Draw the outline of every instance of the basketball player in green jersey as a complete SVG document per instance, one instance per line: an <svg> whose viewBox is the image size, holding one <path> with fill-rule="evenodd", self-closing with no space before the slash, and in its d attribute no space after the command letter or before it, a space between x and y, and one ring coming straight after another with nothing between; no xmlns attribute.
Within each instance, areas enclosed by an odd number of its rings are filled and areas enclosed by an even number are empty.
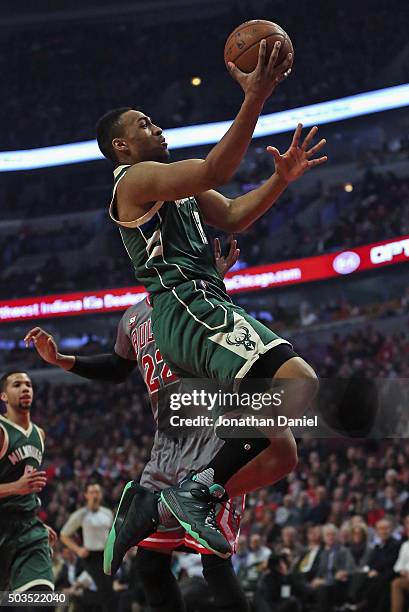
<svg viewBox="0 0 409 612"><path fill-rule="evenodd" d="M169 153L161 129L143 112L127 108L111 111L98 121L97 136L101 152L116 164L114 189L109 213L119 227L124 244L133 263L137 279L150 293L153 306L152 328L159 350L174 373L185 378L203 378L231 383L252 378L268 380L270 384L287 379L299 381L296 391L286 395L287 416L295 416L306 409L317 388L317 378L311 367L293 351L289 343L232 303L216 268L213 254L203 222L227 232L239 232L249 227L271 207L291 182L302 176L305 171L326 161L326 157L311 159L325 144L324 140L309 148L317 130L315 126L300 143L302 125L297 126L290 148L282 155L273 146L266 149L274 158L276 170L261 187L234 199L228 199L213 189L230 180L245 154L264 103L278 84L288 73L291 57L276 67L280 44L276 43L270 57L266 59L266 43L262 40L256 70L246 75L230 64L230 72L244 90L244 101L229 130L203 161L197 158L168 164ZM191 536L221 557L230 555L230 546L213 527L214 504L226 495L224 486L231 477L268 447L276 434L248 428L233 434L203 471L162 492L161 501Z"/></svg>
<svg viewBox="0 0 409 612"><path fill-rule="evenodd" d="M54 583L50 545L56 540L56 534L37 517L40 501L37 495L46 485L46 473L41 468L44 450L44 431L31 422L30 411L33 399L33 388L30 378L25 372L13 371L5 374L0 380L0 399L5 403L6 411L0 418L0 591L54 591Z"/></svg>

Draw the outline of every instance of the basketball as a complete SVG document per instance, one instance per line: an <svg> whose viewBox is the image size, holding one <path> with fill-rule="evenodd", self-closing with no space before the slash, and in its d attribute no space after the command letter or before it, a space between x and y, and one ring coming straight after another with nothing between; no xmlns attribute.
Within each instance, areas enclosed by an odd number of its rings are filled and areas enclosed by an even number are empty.
<svg viewBox="0 0 409 612"><path fill-rule="evenodd" d="M227 39L224 50L224 57L225 63L232 62L242 71L246 73L252 72L256 67L258 59L259 47L261 40L266 39L266 58L270 56L275 42L280 40L281 46L277 62L278 65L286 58L288 53L293 53L292 63L294 59L294 52L292 43L287 33L278 25L272 22L265 20L252 20L243 23L232 32Z"/></svg>

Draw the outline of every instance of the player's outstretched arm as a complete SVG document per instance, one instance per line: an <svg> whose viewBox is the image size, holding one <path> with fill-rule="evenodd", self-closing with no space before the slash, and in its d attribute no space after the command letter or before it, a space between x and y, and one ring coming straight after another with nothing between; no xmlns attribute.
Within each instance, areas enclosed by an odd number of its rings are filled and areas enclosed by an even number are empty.
<svg viewBox="0 0 409 612"><path fill-rule="evenodd" d="M233 123L222 139L210 152L205 160L194 159L165 164L151 161L141 162L133 165L118 185L118 204L120 220L124 221L138 218L148 211L153 202L178 199L217 187L229 181L239 165L245 154L252 137L256 123L266 100L272 93L279 82L288 75L291 61L291 55L278 66L276 64L280 46L279 41L275 46L269 58L266 60L266 41L261 42L257 67L252 73L245 74L232 64L229 66L231 74L239 83L244 92L244 101ZM129 214L130 219L124 218Z"/></svg>
<svg viewBox="0 0 409 612"><path fill-rule="evenodd" d="M112 353L100 354L90 357L86 357L70 355L65 355L59 352L57 344L53 336L39 327L35 327L27 333L24 339L27 347L32 342L35 348L44 361L68 371L91 380L101 380L118 384L125 381L136 366L136 362L131 360L125 359L120 356L114 351Z"/></svg>
<svg viewBox="0 0 409 612"><path fill-rule="evenodd" d="M314 126L300 145L300 139L303 125L299 124L296 129L289 149L283 155L274 147L267 147L267 151L273 156L275 163L275 173L260 187L234 199L229 199L214 191L209 191L198 195L197 199L204 217L205 222L227 232L239 232L248 228L274 204L289 184L302 176L306 171L327 161L326 156L316 158L312 157L320 151L326 142L323 138L317 144L309 148L311 142L319 129Z"/></svg>

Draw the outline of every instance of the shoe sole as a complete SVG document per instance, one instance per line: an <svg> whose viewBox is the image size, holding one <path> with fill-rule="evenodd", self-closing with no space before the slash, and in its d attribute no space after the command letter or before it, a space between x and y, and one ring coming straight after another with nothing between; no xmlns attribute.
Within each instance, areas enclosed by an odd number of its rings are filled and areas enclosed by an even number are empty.
<svg viewBox="0 0 409 612"><path fill-rule="evenodd" d="M116 520L120 512L122 503L126 494L128 490L132 485L134 481L129 481L125 486L121 496L117 511L112 525L110 530L108 536L104 549L103 565L105 574L111 576L112 568L112 564L114 552L114 548L117 536L115 529Z"/></svg>
<svg viewBox="0 0 409 612"><path fill-rule="evenodd" d="M161 492L160 499L183 527L188 534L190 535L204 547L212 552L216 555L224 559L230 558L231 552L226 553L222 553L212 548L206 541L202 539L198 533L193 530L191 525L182 520L177 514L175 510L171 507L165 497L167 493L167 489Z"/></svg>

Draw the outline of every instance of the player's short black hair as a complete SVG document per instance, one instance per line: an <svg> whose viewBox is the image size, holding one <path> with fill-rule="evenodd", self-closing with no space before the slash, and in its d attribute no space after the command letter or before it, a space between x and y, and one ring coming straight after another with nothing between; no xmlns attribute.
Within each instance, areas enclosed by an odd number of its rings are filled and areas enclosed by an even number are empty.
<svg viewBox="0 0 409 612"><path fill-rule="evenodd" d="M119 162L112 145L112 140L116 137L120 136L121 132L121 124L120 119L123 114L128 111L133 110L131 107L123 107L119 108L113 109L105 113L98 121L96 125L97 140L99 148L104 156L115 163Z"/></svg>
<svg viewBox="0 0 409 612"><path fill-rule="evenodd" d="M29 374L25 371L20 369L14 369L16 370L11 370L6 372L1 376L0 381L0 392L4 392L6 390L7 382L9 377L14 374L18 374L22 373L27 375L30 378Z"/></svg>

